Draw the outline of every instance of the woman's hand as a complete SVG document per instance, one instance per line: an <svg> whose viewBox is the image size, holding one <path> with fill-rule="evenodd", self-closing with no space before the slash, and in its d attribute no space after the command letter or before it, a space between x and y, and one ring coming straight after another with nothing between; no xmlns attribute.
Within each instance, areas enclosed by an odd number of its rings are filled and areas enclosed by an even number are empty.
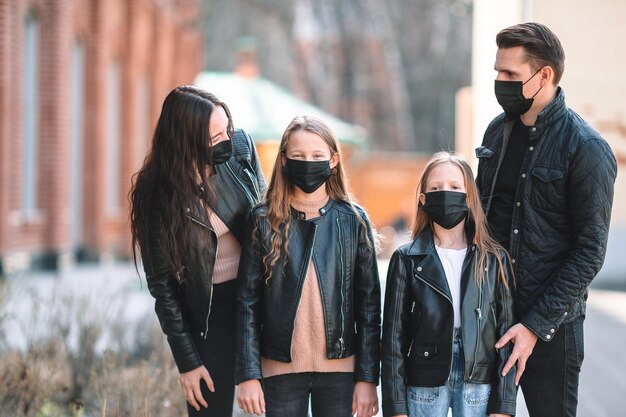
<svg viewBox="0 0 626 417"><path fill-rule="evenodd" d="M249 380L239 384L237 390L237 400L239 407L249 414L262 415L265 411L265 404L263 391L259 380L255 379Z"/></svg>
<svg viewBox="0 0 626 417"><path fill-rule="evenodd" d="M198 411L200 410L200 405L206 408L208 406L204 398L203 398L200 386L200 381L204 379L210 392L215 392L214 384L205 366L201 366L193 370L180 374L179 379L185 397L188 403Z"/></svg>
<svg viewBox="0 0 626 417"><path fill-rule="evenodd" d="M504 414L500 414L492 413L488 416L491 417L511 417L510 415Z"/></svg>
<svg viewBox="0 0 626 417"><path fill-rule="evenodd" d="M375 384L363 381L359 381L355 385L352 404L352 414L358 417L370 417L376 415L378 412L378 399Z"/></svg>

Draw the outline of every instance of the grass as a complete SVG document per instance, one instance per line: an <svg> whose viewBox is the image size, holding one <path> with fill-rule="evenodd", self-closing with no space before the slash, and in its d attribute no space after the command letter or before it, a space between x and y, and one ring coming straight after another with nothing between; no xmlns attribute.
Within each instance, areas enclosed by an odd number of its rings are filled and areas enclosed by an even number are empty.
<svg viewBox="0 0 626 417"><path fill-rule="evenodd" d="M146 312L146 316L132 323L124 317L123 301L117 303L96 294L88 297L68 294L59 289L47 294L25 286L16 291L4 285L0 287L0 415L7 417L166 417L187 415L185 402L178 384L178 373L168 346L152 312ZM9 304L16 306L25 308L9 308ZM7 326L13 330L6 333ZM25 343L14 343L20 339Z"/></svg>

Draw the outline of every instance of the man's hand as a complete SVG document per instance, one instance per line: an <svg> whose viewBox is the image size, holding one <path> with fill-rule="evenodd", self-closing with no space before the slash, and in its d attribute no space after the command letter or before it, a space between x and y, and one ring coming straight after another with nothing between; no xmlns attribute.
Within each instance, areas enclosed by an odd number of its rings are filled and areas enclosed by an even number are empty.
<svg viewBox="0 0 626 417"><path fill-rule="evenodd" d="M239 384L237 390L237 400L239 407L249 414L261 415L265 413L265 404L263 391L259 380L255 379L249 380Z"/></svg>
<svg viewBox="0 0 626 417"><path fill-rule="evenodd" d="M537 341L537 336L530 330L522 324L519 323L512 326L498 341L495 346L496 349L500 349L510 341L514 344L513 350L508 360L504 366L502 372L502 376L506 375L514 364L517 362L517 371L515 381L516 385L518 385L525 368L527 360L530 356Z"/></svg>
<svg viewBox="0 0 626 417"><path fill-rule="evenodd" d="M375 384L363 381L359 381L355 385L352 404L352 415L356 415L358 417L370 417L376 415L378 412L378 399Z"/></svg>
<svg viewBox="0 0 626 417"><path fill-rule="evenodd" d="M205 366L201 366L193 370L180 374L179 379L184 395L188 403L198 411L200 410L200 405L206 408L208 406L202 394L200 386L200 381L204 379L210 392L215 392L214 384Z"/></svg>

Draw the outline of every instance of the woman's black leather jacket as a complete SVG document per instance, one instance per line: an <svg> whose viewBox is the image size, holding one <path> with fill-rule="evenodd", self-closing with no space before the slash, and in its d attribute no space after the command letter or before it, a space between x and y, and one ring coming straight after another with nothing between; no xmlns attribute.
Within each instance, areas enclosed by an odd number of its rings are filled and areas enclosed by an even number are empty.
<svg viewBox="0 0 626 417"><path fill-rule="evenodd" d="M217 236L210 226L207 214L201 199L206 198L212 208L240 243L249 232L246 228L248 218L252 209L261 199L265 191L265 183L254 144L248 134L242 130L237 129L233 138L233 155L226 163L214 166L216 173L210 177L210 185L214 194L213 198L208 197L201 186L198 200L191 207L181 207L189 221L209 234L211 239L210 251L203 260L207 263L202 269L197 265L185 265L185 279L179 283L167 262L158 238L158 221L149 240L149 248L142 248L142 257L148 288L155 300L155 309L163 331L166 335L176 363L180 372L186 372L203 365L192 339L205 337L211 308L212 290L212 276L194 276L203 270L212 271L217 249Z"/></svg>
<svg viewBox="0 0 626 417"><path fill-rule="evenodd" d="M452 298L443 267L436 251L431 230L426 229L414 241L404 245L394 252L389 265L385 297L385 308L383 322L382 357L382 377L383 415L390 416L407 413L406 386L432 387L445 385L451 370L454 321ZM510 343L496 352L494 345L514 322L511 292L513 281L506 253L502 252L501 257L508 284L508 288L498 282L497 277L499 268L494 256L489 260L487 277L480 286L476 285L474 266L477 259L477 248L473 244L468 250L462 269L461 302L462 337L465 360L465 382L493 384L487 412L514 415L516 401L515 368L503 378L500 373L512 350Z"/></svg>
<svg viewBox="0 0 626 417"><path fill-rule="evenodd" d="M293 209L289 231L288 256L282 253L268 281L263 269L263 258L271 247L271 236L266 204L255 208L251 217L251 228L255 232L244 246L238 277L237 324L236 383L262 378L260 356L283 362L290 362L295 319L306 274L310 260L315 264L323 305L327 355L329 359L346 358L356 353L355 380L377 383L379 379L381 302L380 287L371 227L364 211L345 202L330 200L320 211L320 217L308 221L304 220L304 214Z"/></svg>

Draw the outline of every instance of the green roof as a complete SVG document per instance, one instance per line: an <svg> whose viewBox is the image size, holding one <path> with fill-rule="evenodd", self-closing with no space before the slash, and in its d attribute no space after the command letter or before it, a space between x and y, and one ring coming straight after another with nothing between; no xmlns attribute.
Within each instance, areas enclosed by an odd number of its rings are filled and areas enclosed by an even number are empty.
<svg viewBox="0 0 626 417"><path fill-rule="evenodd" d="M242 128L251 134L254 139L259 142L274 140L280 140L285 129L294 117L305 114L319 117L325 121L337 136L340 142L362 147L368 143L367 133L362 127L348 123L300 99L281 87L263 78L245 78L234 73L212 72L202 72L195 78L194 85L212 93L227 104L233 116L235 126Z"/></svg>

